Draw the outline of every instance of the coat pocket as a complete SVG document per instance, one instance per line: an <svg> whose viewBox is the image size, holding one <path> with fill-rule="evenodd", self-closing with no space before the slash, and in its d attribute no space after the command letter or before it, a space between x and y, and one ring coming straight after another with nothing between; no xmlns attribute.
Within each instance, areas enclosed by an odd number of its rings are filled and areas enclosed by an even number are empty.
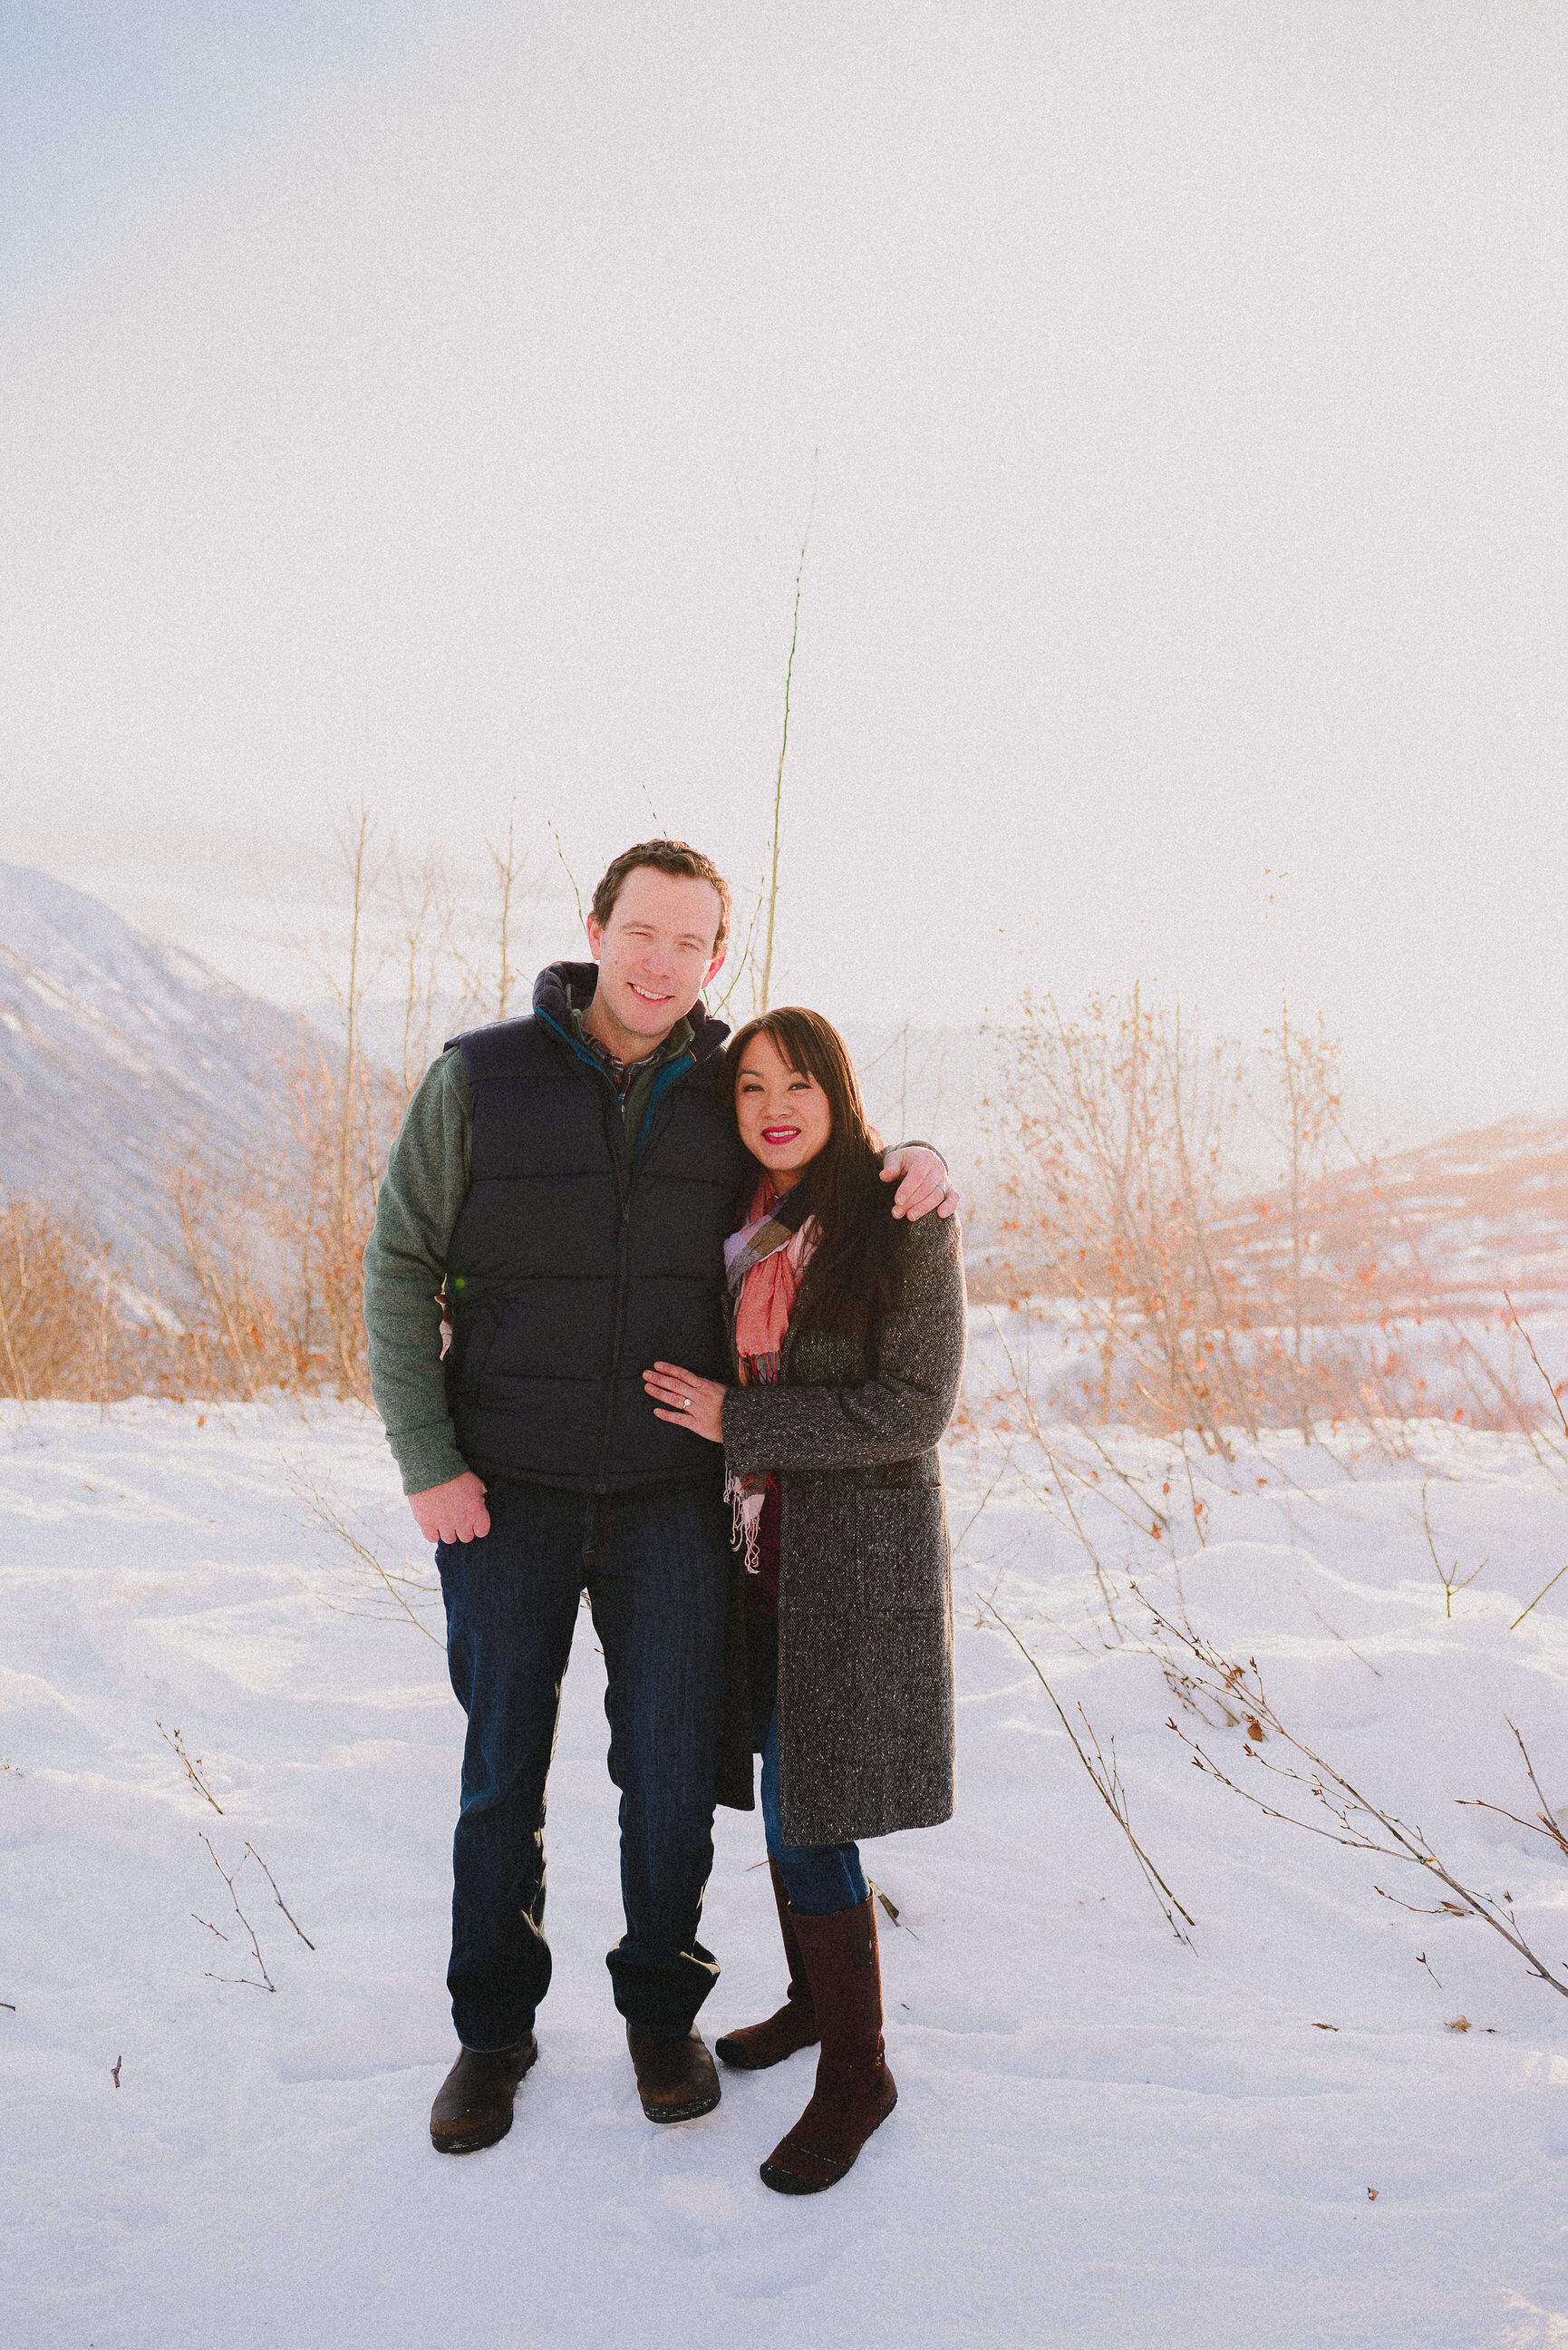
<svg viewBox="0 0 1568 2350"><path fill-rule="evenodd" d="M481 1307L455 1329L446 1365L447 1391L450 1402L470 1399L475 1393L500 1326L500 1313L493 1307Z"/></svg>
<svg viewBox="0 0 1568 2350"><path fill-rule="evenodd" d="M877 1616L924 1616L945 1612L949 1604L950 1547L944 1498L940 1485L876 1489L867 1499L854 1547L859 1600L867 1614Z"/></svg>

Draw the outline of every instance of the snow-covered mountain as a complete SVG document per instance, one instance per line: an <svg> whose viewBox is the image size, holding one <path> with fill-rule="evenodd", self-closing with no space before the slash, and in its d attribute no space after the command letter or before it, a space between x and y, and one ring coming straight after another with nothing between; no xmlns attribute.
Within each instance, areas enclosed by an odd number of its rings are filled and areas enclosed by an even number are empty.
<svg viewBox="0 0 1568 2350"><path fill-rule="evenodd" d="M195 1154L222 1162L278 1147L288 1068L298 1056L299 1026L289 1015L241 990L202 963L134 930L104 904L35 868L0 864L0 1191L82 1213L109 1238L123 1244L161 1243L175 1228L169 1195L171 1171Z"/></svg>

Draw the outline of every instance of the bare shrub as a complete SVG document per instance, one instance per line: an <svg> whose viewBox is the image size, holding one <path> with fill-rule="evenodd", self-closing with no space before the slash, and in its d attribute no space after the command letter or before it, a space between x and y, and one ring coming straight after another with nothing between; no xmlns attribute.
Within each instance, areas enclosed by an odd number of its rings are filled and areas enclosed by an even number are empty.
<svg viewBox="0 0 1568 2350"><path fill-rule="evenodd" d="M1231 1138L1244 1087L1239 1048L1227 1039L1204 1047L1176 1014L1149 1010L1136 989L1128 1001L1094 997L1079 1019L1026 998L1001 1138L1016 1287L1074 1300L1098 1357L1098 1382L1085 1399L1098 1418L1125 1417L1167 1429L1193 1428L1209 1446L1223 1450L1227 1424L1257 1433L1262 1393L1256 1365L1236 1344L1251 1320L1240 1270L1214 1240L1234 1175Z"/></svg>
<svg viewBox="0 0 1568 2350"><path fill-rule="evenodd" d="M1194 1432L1209 1451L1228 1455L1231 1431L1293 1425L1307 1443L1321 1424L1357 1423L1384 1451L1404 1450L1404 1423L1434 1409L1414 1335L1430 1284L1417 1274L1396 1303L1379 1276L1391 1235L1374 1169L1360 1161L1359 1217L1350 1222L1331 1209L1346 1145L1341 1122L1337 1045L1323 1030L1293 1022L1287 1004L1261 1047L1265 1085L1249 1084L1236 1040L1202 1041L1179 1013L1150 1008L1136 989L1129 999L1093 998L1078 1017L1027 999L992 1128L1005 1210L1003 1244L974 1285L981 1298L1069 1305L1097 1371L1048 1407L1078 1419L1119 1419L1166 1433ZM1476 1426L1524 1424L1516 1390L1456 1323L1445 1329L1446 1374L1465 1400L1456 1416ZM1244 1140L1256 1146L1260 1124L1282 1164L1278 1188L1262 1193L1243 1178Z"/></svg>
<svg viewBox="0 0 1568 2350"><path fill-rule="evenodd" d="M110 1251L86 1222L35 1200L14 1198L0 1201L0 1391L24 1404L45 1398L104 1402L135 1392L147 1355L161 1351L164 1337L152 1302L134 1291Z"/></svg>
<svg viewBox="0 0 1568 2350"><path fill-rule="evenodd" d="M207 1979L239 1987L253 1987L273 1995L278 1990L266 1966L254 1924L241 1907L234 1882L248 1861L254 1861L268 1882L275 1904L305 1947L314 1951L316 1946L306 1938L285 1903L270 1869L249 1840L233 1871L224 1868L209 1839L203 1833L200 1837L229 1892L235 1922L244 1929L257 1971L255 1975L221 1976L209 1970ZM191 1912L192 1920L227 1945L233 1938L210 1921Z"/></svg>
<svg viewBox="0 0 1568 2350"><path fill-rule="evenodd" d="M336 1055L302 1022L297 1061L286 1074L286 1121L269 1155L245 1163L187 1160L171 1167L168 1179L180 1246L161 1269L165 1297L178 1328L160 1347L156 1385L181 1394L254 1398L266 1392L323 1389L362 1398L369 1392L360 1295L362 1253L374 1218L376 1191L404 1097L393 1076L364 1061Z"/></svg>
<svg viewBox="0 0 1568 2350"><path fill-rule="evenodd" d="M347 882L340 956L327 972L341 1023L341 1043L331 1042L302 1019L292 1057L279 1074L286 1119L270 1151L247 1162L189 1159L171 1168L168 1180L180 1234L180 1253L166 1271L181 1324L161 1383L182 1393L255 1397L267 1391L323 1390L366 1399L369 1390L361 1298L363 1253L390 1141L428 1056L433 1015L452 956L450 892L433 864L403 876L391 852L379 854L372 824L361 810L339 837ZM384 1068L363 1049L367 987L381 962L389 922L396 923L400 975L405 989L402 1066ZM510 841L502 878L504 921L509 916L516 868Z"/></svg>
<svg viewBox="0 0 1568 2350"><path fill-rule="evenodd" d="M1235 1660L1184 1625L1174 1622L1144 1599L1169 1672L1179 1670L1187 1686L1245 1724L1242 1758L1263 1777L1267 1794L1241 1784L1171 1718L1165 1725L1189 1748L1194 1765L1210 1780L1241 1796L1265 1816L1355 1851L1414 1866L1448 1891L1435 1905L1411 1905L1375 1886L1377 1895L1417 1914L1474 1916L1484 1922L1525 1960L1529 1974L1568 1998L1568 1970L1538 1954L1521 1934L1511 1898L1474 1888L1455 1874L1423 1831L1367 1794L1287 1725L1269 1698L1255 1659ZM1568 1845L1550 1811L1543 1808L1535 1824L1481 1799L1457 1799L1476 1807L1500 1812L1568 1856ZM1542 1794L1534 1767L1517 1728L1510 1721L1533 1793ZM1276 1741L1290 1760L1272 1760L1261 1751L1266 1742Z"/></svg>

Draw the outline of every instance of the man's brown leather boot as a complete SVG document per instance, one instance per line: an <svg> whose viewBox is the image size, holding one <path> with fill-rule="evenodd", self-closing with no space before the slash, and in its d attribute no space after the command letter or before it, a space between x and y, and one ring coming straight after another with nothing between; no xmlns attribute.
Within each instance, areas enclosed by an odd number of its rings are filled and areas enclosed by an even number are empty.
<svg viewBox="0 0 1568 2350"><path fill-rule="evenodd" d="M628 2042L635 2067L639 2092L644 2112L650 2122L668 2123L696 2117L715 2108L722 2094L711 2056L694 2026L687 2035L645 2032L628 2023Z"/></svg>
<svg viewBox="0 0 1568 2350"><path fill-rule="evenodd" d="M487 2147L504 2137L512 2127L515 2088L537 2058L537 2043L532 2031L509 2049L484 2053L463 2048L434 2100L429 2125L432 2145L439 2151L460 2155Z"/></svg>
<svg viewBox="0 0 1568 2350"><path fill-rule="evenodd" d="M856 1908L816 1917L794 1911L794 1922L814 1995L821 2044L815 2093L804 2114L761 2167L761 2178L775 2192L798 2195L818 2192L839 2181L897 2102L897 2088L885 2062L880 1980L873 1896Z"/></svg>
<svg viewBox="0 0 1568 2350"><path fill-rule="evenodd" d="M789 1972L786 2003L763 2022L739 2029L715 2040L715 2054L729 2066L742 2069L766 2069L803 2048L817 2043L818 2032L811 1987L794 1929L794 1916L776 1863L770 1857L769 1865Z"/></svg>

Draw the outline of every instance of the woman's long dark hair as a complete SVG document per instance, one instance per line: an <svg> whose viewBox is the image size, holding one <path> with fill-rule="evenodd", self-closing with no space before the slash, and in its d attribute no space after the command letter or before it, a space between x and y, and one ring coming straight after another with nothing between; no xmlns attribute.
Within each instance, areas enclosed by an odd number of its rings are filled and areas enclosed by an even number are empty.
<svg viewBox="0 0 1568 2350"><path fill-rule="evenodd" d="M826 1096L832 1121L829 1139L790 1193L791 1204L816 1220L818 1237L794 1318L795 1326L843 1334L874 1357L883 1320L898 1304L902 1293L901 1228L891 1216L889 1192L880 1180L881 1144L867 1118L857 1078L844 1040L826 1017L793 1005L770 1012L744 1024L727 1047L723 1072L732 1117L741 1066L753 1039L765 1034L791 1069L812 1077Z"/></svg>

